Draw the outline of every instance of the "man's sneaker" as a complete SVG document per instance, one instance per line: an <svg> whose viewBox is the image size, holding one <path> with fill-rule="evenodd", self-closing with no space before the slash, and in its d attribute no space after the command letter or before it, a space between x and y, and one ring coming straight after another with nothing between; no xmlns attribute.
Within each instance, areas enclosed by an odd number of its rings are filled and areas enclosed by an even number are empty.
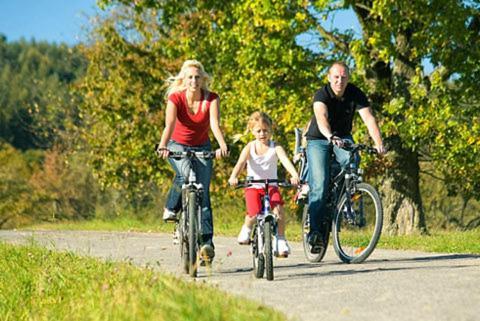
<svg viewBox="0 0 480 321"><path fill-rule="evenodd" d="M166 208L165 207L163 214L163 219L165 222L168 221L177 221L177 216L175 212Z"/></svg>
<svg viewBox="0 0 480 321"><path fill-rule="evenodd" d="M322 235L318 232L313 232L309 235L308 240L308 242L311 247L310 252L313 254L317 254L321 252L324 248L325 246L324 244Z"/></svg>
<svg viewBox="0 0 480 321"><path fill-rule="evenodd" d="M237 238L238 243L242 245L248 245L250 242L250 237L252 229L248 227L244 224L242 227L240 232Z"/></svg>
<svg viewBox="0 0 480 321"><path fill-rule="evenodd" d="M280 237L278 238L274 238L274 252L277 257L280 257L287 258L291 251L287 241L284 237Z"/></svg>
<svg viewBox="0 0 480 321"><path fill-rule="evenodd" d="M211 264L215 255L215 253L214 248L212 244L207 243L203 245L202 245L200 249L200 253L201 265Z"/></svg>

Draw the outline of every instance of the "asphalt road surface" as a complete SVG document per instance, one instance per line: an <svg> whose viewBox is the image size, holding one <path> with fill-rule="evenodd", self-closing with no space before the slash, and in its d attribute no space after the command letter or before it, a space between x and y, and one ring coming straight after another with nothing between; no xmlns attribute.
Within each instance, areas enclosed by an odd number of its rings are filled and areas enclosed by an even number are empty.
<svg viewBox="0 0 480 321"><path fill-rule="evenodd" d="M413 320L431 321L448 320L480 320L480 255L427 253L410 251L396 251L376 249L367 261L361 264L344 264L336 257L333 248L329 248L326 256L322 262L317 264L308 263L304 257L302 244L291 242L292 255L285 259L274 259L275 280L256 279L253 275L249 247L237 245L234 238L215 237L216 257L212 269L200 268L198 277L194 282L206 282L228 292L256 300L283 312L292 320L312 321L317 320L400 320L404 321ZM178 246L172 244L172 235L151 233L131 233L80 231L0 231L0 240L19 244L32 241L38 244L59 250L68 250L79 254L120 261L127 260L142 266L146 265L190 279L181 272Z"/></svg>

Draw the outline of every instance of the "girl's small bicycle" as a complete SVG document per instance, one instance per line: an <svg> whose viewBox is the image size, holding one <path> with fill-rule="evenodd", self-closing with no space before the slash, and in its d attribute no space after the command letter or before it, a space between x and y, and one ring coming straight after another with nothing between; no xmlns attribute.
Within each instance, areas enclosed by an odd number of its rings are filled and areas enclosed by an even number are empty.
<svg viewBox="0 0 480 321"><path fill-rule="evenodd" d="M278 249L278 246L273 247L274 237L277 233L277 218L276 214L272 212L270 204L269 188L271 184L276 183L280 187L291 187L292 185L286 182L275 179L248 179L238 183L237 188L248 187L255 183L263 184L264 194L262 201L262 211L257 215L250 241L253 261L253 272L256 278L262 278L266 273L266 279L270 281L274 279L273 260L273 256L278 255L274 251L274 249Z"/></svg>

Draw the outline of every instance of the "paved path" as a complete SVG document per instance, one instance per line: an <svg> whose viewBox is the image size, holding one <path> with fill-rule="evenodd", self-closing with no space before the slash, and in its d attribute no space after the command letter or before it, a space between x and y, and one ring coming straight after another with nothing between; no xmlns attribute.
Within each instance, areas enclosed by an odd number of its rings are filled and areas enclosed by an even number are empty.
<svg viewBox="0 0 480 321"><path fill-rule="evenodd" d="M480 255L446 254L399 251L376 250L367 262L354 265L340 263L331 247L321 264L307 264L300 243L291 243L293 254L287 259L275 259L275 281L258 280L253 277L248 247L236 245L234 238L215 237L217 255L211 272L201 268L196 282L207 282L229 292L252 298L282 311L293 320L311 321L318 320L403 320L427 321L452 320L480 320ZM74 231L48 232L0 231L0 240L16 243L34 242L60 250L70 250L80 254L115 260L130 260L139 265L148 265L182 276L177 246L172 246L171 235L147 233L117 233Z"/></svg>

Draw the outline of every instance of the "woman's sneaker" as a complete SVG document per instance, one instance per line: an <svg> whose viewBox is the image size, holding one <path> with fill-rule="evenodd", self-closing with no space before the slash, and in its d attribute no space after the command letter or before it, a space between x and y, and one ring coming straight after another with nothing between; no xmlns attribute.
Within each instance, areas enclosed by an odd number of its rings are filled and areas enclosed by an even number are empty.
<svg viewBox="0 0 480 321"><path fill-rule="evenodd" d="M166 208L165 207L163 214L163 219L165 222L170 221L177 221L177 216L175 212Z"/></svg>
<svg viewBox="0 0 480 321"><path fill-rule="evenodd" d="M213 244L205 243L207 244L203 244L200 249L200 265L203 266L207 265L211 265L214 257L215 255L214 247Z"/></svg>
<svg viewBox="0 0 480 321"><path fill-rule="evenodd" d="M248 227L244 224L242 227L240 232L237 238L238 243L242 245L248 245L250 242L250 237L252 229Z"/></svg>

